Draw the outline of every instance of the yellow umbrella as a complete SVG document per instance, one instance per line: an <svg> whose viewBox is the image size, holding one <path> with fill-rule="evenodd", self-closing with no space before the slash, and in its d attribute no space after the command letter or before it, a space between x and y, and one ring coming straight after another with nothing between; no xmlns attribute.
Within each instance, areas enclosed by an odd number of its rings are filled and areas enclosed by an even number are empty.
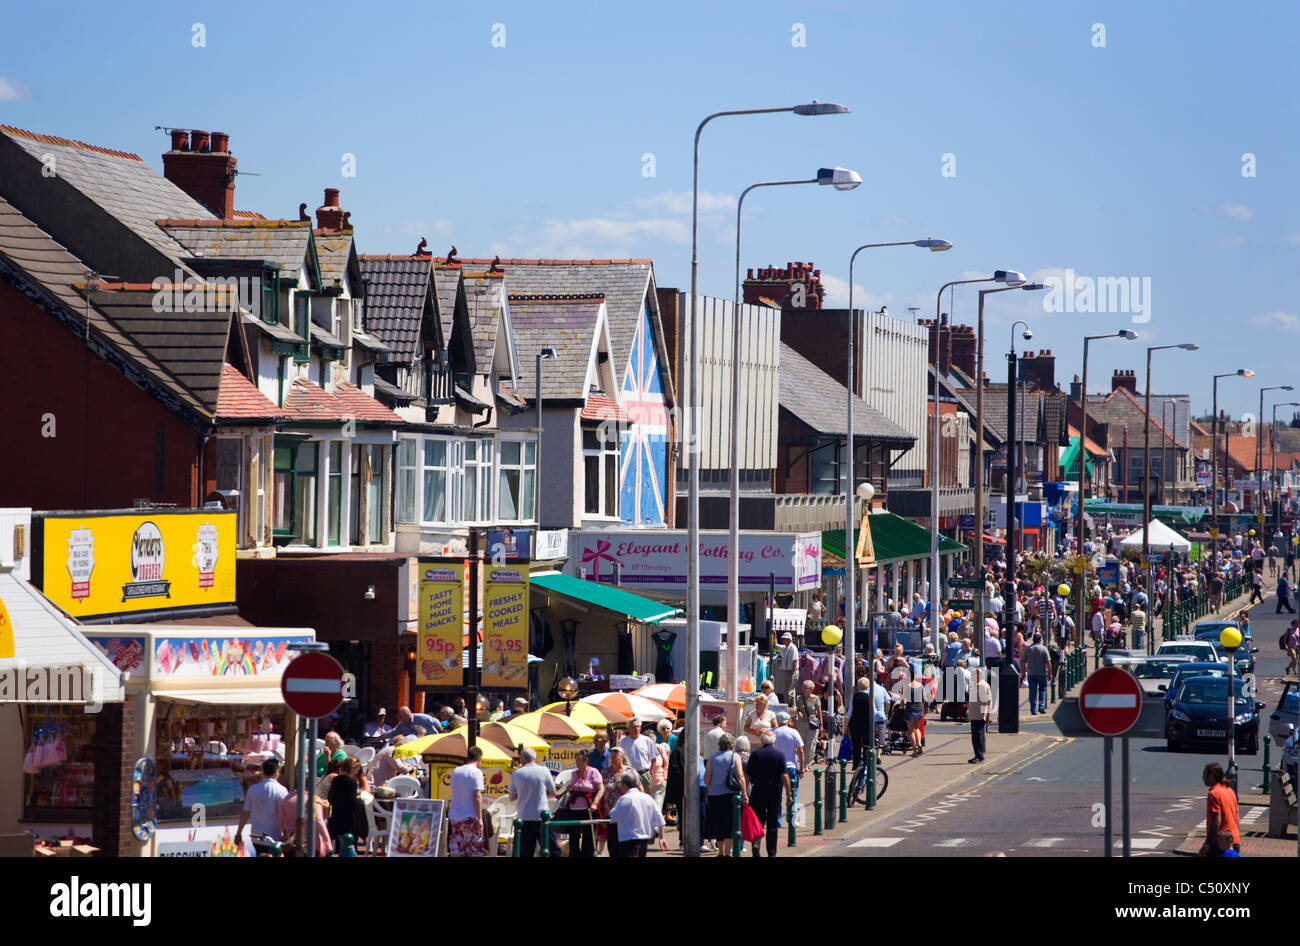
<svg viewBox="0 0 1300 946"><path fill-rule="evenodd" d="M614 710L597 703L576 701L568 704L562 701L544 705L542 711L568 717L593 728L602 729L609 724L621 726L627 722L627 717ZM566 705L570 711L566 713Z"/></svg>
<svg viewBox="0 0 1300 946"><path fill-rule="evenodd" d="M539 735L524 728L503 722L488 722L480 725L479 734L481 739L490 741L505 748L517 750L521 746L537 750L539 759L544 758L550 744Z"/></svg>
<svg viewBox="0 0 1300 946"><path fill-rule="evenodd" d="M510 717L510 725L524 729L541 737L574 740L589 739L595 735L595 730L584 724L575 717L568 717L551 712L535 711L530 713Z"/></svg>
<svg viewBox="0 0 1300 946"><path fill-rule="evenodd" d="M394 752L394 756L405 758L418 755L425 757L433 756L466 759L468 750L466 728L453 732L419 739L401 746ZM476 744L483 750L483 764L498 764L518 761L518 755L514 750L503 747L487 739L481 739Z"/></svg>
<svg viewBox="0 0 1300 946"><path fill-rule="evenodd" d="M438 734L432 734L413 739L409 739L394 749L394 757L400 759L412 758L420 755L424 748L432 743L434 739L438 738Z"/></svg>

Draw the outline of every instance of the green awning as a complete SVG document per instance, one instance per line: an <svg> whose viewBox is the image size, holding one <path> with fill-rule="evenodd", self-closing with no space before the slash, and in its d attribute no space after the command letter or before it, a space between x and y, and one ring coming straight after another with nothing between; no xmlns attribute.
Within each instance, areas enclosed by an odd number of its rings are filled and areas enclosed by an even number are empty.
<svg viewBox="0 0 1300 946"><path fill-rule="evenodd" d="M658 601L617 588L556 573L531 576L531 583L555 594L570 598L643 623L654 624L679 613L681 609L675 608Z"/></svg>
<svg viewBox="0 0 1300 946"><path fill-rule="evenodd" d="M870 515L870 527L876 562L882 564L912 559L929 557L931 550L931 531L893 513L882 512ZM841 558L845 558L845 529L823 531L822 536L823 550ZM939 554L950 554L966 551L966 546L940 535Z"/></svg>
<svg viewBox="0 0 1300 946"><path fill-rule="evenodd" d="M1069 445L1063 450L1059 463L1065 475L1065 481L1078 482L1078 454L1080 447L1080 440L1079 436L1072 436ZM1093 471L1093 466L1091 458L1085 458L1085 466L1086 474L1090 477Z"/></svg>
<svg viewBox="0 0 1300 946"><path fill-rule="evenodd" d="M1113 503L1102 500L1089 499L1085 502L1084 511L1091 516L1103 517L1109 514L1113 519L1142 523L1145 508L1139 503ZM1152 516L1170 527L1182 527L1199 523L1206 516L1206 511L1203 507L1160 505L1152 505Z"/></svg>

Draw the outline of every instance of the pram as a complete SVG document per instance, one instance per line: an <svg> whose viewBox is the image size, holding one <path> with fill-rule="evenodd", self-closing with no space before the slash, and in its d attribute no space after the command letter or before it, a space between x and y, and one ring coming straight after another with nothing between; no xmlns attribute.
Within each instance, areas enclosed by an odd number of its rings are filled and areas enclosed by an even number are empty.
<svg viewBox="0 0 1300 946"><path fill-rule="evenodd" d="M896 703L892 708L887 726L887 741L881 749L883 754L889 755L895 752L910 753L913 748L908 738L902 703Z"/></svg>

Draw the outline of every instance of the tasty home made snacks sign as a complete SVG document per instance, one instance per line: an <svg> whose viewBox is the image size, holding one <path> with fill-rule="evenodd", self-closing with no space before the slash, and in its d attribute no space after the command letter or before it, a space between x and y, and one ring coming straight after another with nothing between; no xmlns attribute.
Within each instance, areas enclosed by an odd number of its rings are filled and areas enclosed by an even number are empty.
<svg viewBox="0 0 1300 946"><path fill-rule="evenodd" d="M464 587L463 580L463 565L437 566L421 565L419 582L419 616L416 679L417 686L460 688L463 680L462 651Z"/></svg>

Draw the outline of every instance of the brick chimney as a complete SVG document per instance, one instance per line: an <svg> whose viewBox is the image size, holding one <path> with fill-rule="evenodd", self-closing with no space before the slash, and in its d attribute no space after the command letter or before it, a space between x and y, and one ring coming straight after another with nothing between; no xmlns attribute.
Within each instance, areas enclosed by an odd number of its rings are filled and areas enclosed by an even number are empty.
<svg viewBox="0 0 1300 946"><path fill-rule="evenodd" d="M1122 387L1126 388L1133 394L1137 393L1135 370L1116 369L1112 377L1111 388L1112 392Z"/></svg>
<svg viewBox="0 0 1300 946"><path fill-rule="evenodd" d="M219 218L229 220L234 218L234 197L236 160L229 152L229 135L225 133L175 129L170 131L171 149L163 154L164 176Z"/></svg>
<svg viewBox="0 0 1300 946"><path fill-rule="evenodd" d="M770 299L783 309L822 309L824 292L820 279L820 270L814 268L813 262L788 262L786 267L764 267L757 270L750 268L742 285L742 299L745 304L759 303L761 297ZM802 305L795 305L802 297Z"/></svg>
<svg viewBox="0 0 1300 946"><path fill-rule="evenodd" d="M342 228L344 216L339 204L339 190L335 188L325 188L324 193L324 204L315 211L318 228L336 230Z"/></svg>
<svg viewBox="0 0 1300 946"><path fill-rule="evenodd" d="M1019 376L1022 380L1035 384L1040 391L1050 391L1055 389L1055 358L1051 350L1043 350L1037 353L1027 352L1022 354L1018 368Z"/></svg>
<svg viewBox="0 0 1300 946"><path fill-rule="evenodd" d="M951 329L951 362L954 367L960 370L973 380L976 376L977 342L974 327L965 325L953 325Z"/></svg>
<svg viewBox="0 0 1300 946"><path fill-rule="evenodd" d="M1082 386L1079 375L1074 375L1069 388L1069 399L1080 403L1082 399Z"/></svg>

